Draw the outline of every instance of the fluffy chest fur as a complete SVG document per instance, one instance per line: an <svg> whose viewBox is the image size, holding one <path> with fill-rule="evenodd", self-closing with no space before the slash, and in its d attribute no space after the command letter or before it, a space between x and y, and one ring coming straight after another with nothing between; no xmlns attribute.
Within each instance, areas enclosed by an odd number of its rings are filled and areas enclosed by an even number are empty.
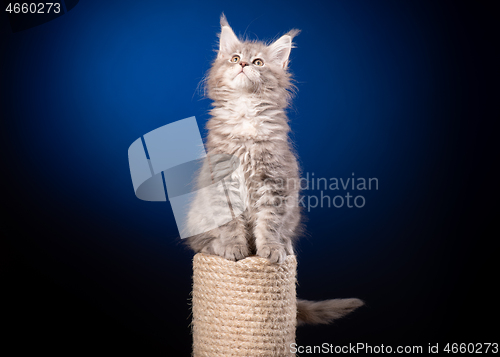
<svg viewBox="0 0 500 357"><path fill-rule="evenodd" d="M289 128L284 111L269 104L263 104L261 99L250 96L241 96L230 101L225 101L211 111L212 117L208 124L209 132L207 147L210 154L227 154L236 156L239 162L239 170L235 171L234 175L244 175L243 179L248 194L254 193L252 198L247 202L252 202L261 197L256 194L265 180L284 180L288 177L296 178L298 169L295 157L290 150L288 139Z"/></svg>
<svg viewBox="0 0 500 357"><path fill-rule="evenodd" d="M211 111L213 117L208 126L211 131L212 137L220 139L225 138L231 140L236 144L248 146L249 144L269 140L272 138L277 139L279 135L284 136L288 130L288 126L284 120L285 116L284 112L265 103L260 98L249 95L235 96L222 103Z"/></svg>

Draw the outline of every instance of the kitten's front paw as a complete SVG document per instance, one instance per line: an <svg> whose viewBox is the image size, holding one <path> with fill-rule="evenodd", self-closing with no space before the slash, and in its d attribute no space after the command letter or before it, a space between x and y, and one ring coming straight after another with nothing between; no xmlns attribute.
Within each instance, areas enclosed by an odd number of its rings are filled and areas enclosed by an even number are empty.
<svg viewBox="0 0 500 357"><path fill-rule="evenodd" d="M245 258L248 257L249 253L248 248L246 245L240 244L229 244L219 248L221 249L215 252L219 254L216 254L223 257L226 259L234 261L240 260Z"/></svg>
<svg viewBox="0 0 500 357"><path fill-rule="evenodd" d="M277 263L279 264L284 262L286 258L287 254L284 246L283 245L275 244L265 244L257 250L257 255L264 258L268 259L271 263Z"/></svg>

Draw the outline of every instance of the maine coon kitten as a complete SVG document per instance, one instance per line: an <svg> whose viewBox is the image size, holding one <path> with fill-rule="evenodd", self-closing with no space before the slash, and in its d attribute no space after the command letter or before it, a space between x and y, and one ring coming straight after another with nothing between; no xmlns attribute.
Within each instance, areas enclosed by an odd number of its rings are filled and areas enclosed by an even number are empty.
<svg viewBox="0 0 500 357"><path fill-rule="evenodd" d="M288 136L290 129L285 111L290 101L291 77L287 69L293 39L300 31L292 30L269 45L255 41L240 41L222 14L218 54L210 69L206 84L208 97L214 101L211 117L207 125L208 135L206 141L207 159L198 177L198 188L206 187L211 183L221 182L220 188L199 192L192 203L187 224L193 235L186 240L194 251L218 255L231 260L239 260L251 255L256 255L267 259L272 263L282 263L287 255L294 254L293 243L300 231L301 212L298 202L299 194L299 167ZM325 323L342 316L364 303L357 299L335 299L318 302L298 300L298 323ZM213 221L224 216L227 223L220 225ZM231 217L227 212L227 198L231 201ZM212 211L213 219L207 218L207 209Z"/></svg>

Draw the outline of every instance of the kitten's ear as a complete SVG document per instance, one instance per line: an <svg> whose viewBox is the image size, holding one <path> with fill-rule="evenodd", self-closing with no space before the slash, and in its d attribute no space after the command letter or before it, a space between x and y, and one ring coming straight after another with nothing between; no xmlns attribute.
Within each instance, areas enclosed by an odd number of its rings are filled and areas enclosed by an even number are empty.
<svg viewBox="0 0 500 357"><path fill-rule="evenodd" d="M229 25L226 18L224 14L222 14L220 20L221 28L221 32L219 36L219 46L218 57L222 57L224 54L229 55L232 53L231 50L235 44L239 44L240 42Z"/></svg>
<svg viewBox="0 0 500 357"><path fill-rule="evenodd" d="M271 55L271 60L276 62L285 69L287 68L289 60L289 56L292 48L294 47L292 41L294 37L300 33L300 30L295 29L290 31L286 34L281 37L269 46L270 51Z"/></svg>

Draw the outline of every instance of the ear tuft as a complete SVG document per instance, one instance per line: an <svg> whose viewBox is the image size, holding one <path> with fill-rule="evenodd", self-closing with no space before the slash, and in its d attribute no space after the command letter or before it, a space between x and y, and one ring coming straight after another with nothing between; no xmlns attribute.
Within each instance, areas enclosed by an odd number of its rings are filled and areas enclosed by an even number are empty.
<svg viewBox="0 0 500 357"><path fill-rule="evenodd" d="M290 36L292 39L293 41L293 38L300 34L301 30L297 29L293 29L289 31L286 35Z"/></svg>
<svg viewBox="0 0 500 357"><path fill-rule="evenodd" d="M220 19L220 23L221 27L226 26L230 27L229 26L227 19L224 13L222 13Z"/></svg>

